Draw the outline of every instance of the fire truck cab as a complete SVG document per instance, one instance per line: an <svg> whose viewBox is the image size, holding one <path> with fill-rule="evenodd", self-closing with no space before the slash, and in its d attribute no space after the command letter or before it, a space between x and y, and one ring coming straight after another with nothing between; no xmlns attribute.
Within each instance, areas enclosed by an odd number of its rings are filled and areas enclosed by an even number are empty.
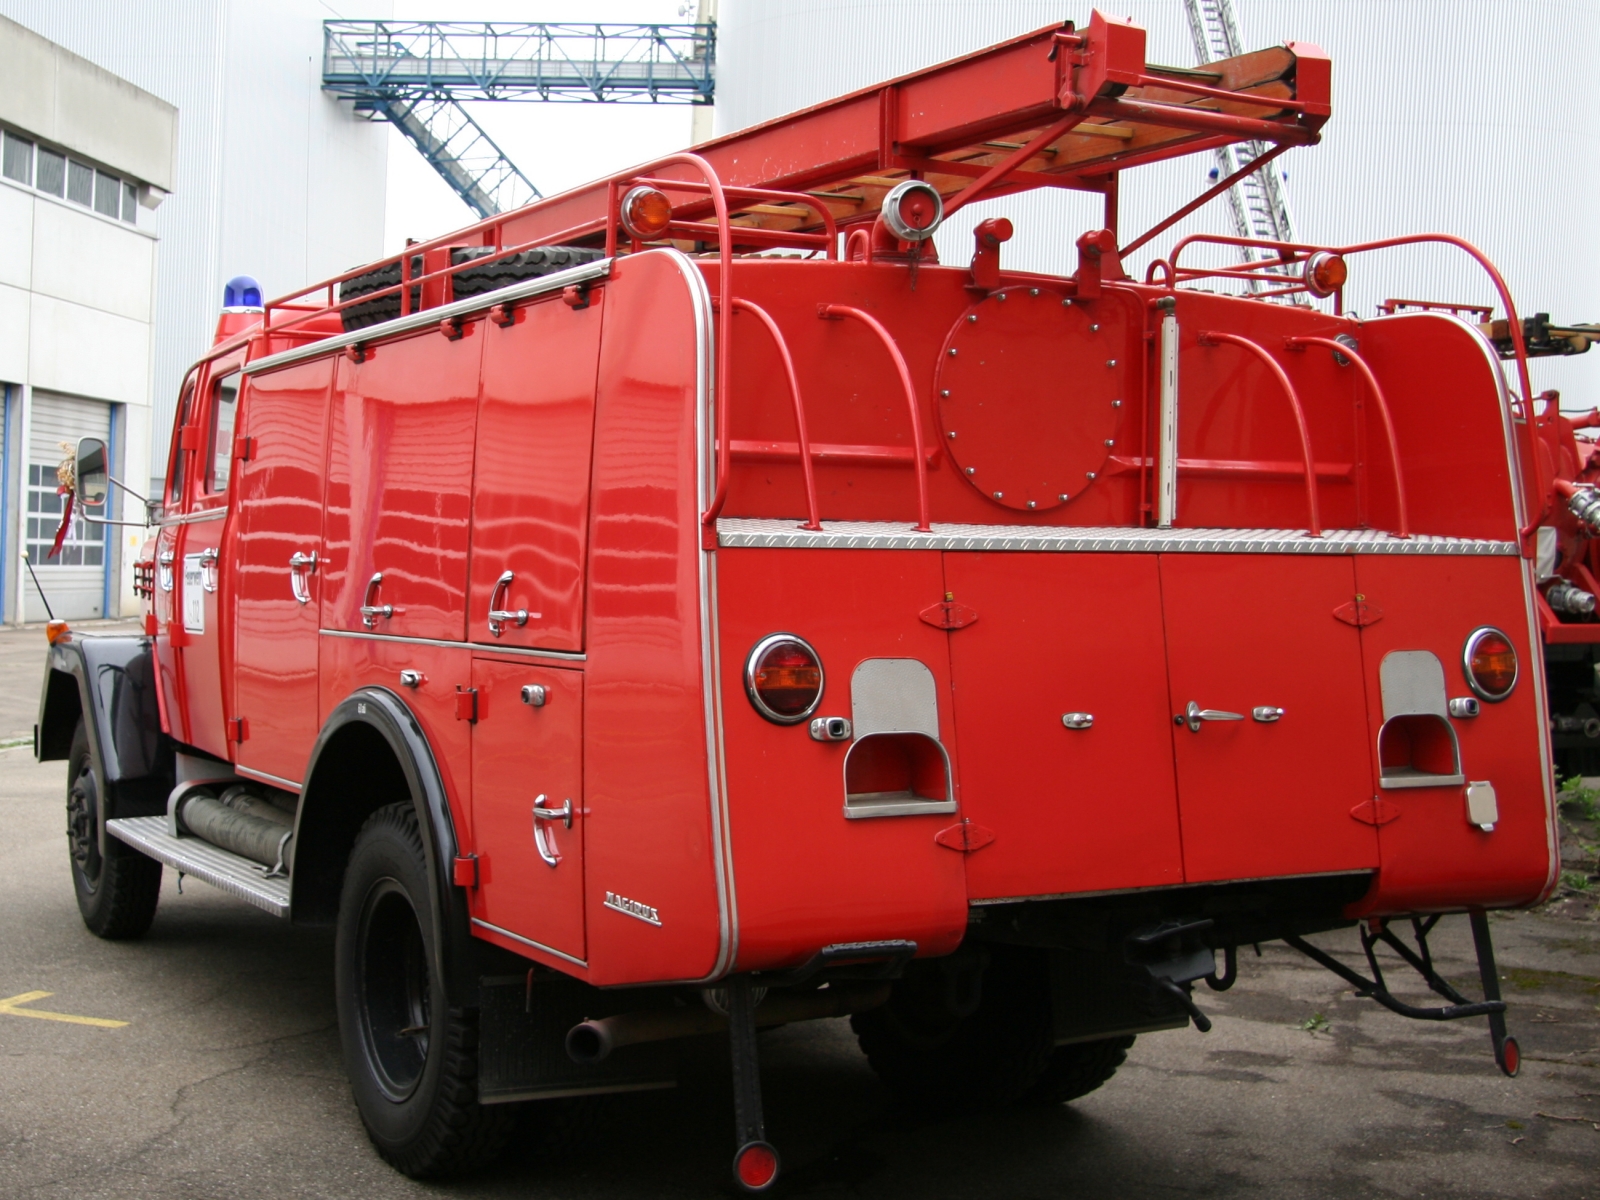
<svg viewBox="0 0 1600 1200"><path fill-rule="evenodd" d="M166 487L143 564L144 637L57 639L41 708L39 756L68 759L73 875L86 922L103 937L144 932L165 863L292 921L335 925L339 1021L357 1106L381 1155L416 1176L467 1168L505 1143L518 1105L672 1085L675 1050L708 1033L732 1039L740 1187L765 1190L779 1169L760 1114L756 1029L849 1014L873 1067L908 1102L937 1108L1074 1098L1110 1078L1138 1033L1209 1022L1193 985L1232 986L1238 945L1282 938L1405 1016L1488 1017L1497 1061L1515 1072L1483 914L1547 895L1558 865L1531 554L1537 480L1527 419L1478 329L1438 311L1359 319L1341 297L1367 246L1257 245L1241 266L1237 239L1186 237L1137 280L1123 261L1190 209L1134 239L1117 230L1124 169L1245 139L1277 152L1317 141L1331 110L1328 58L1301 42L1186 71L1146 63L1142 30L1096 14L1086 30L1057 25L497 217L276 301L233 304L182 389ZM1104 196L1102 227L1059 234L1078 254L1071 276L1007 269L1008 220L982 220L962 262L940 262L931 235L971 200L1059 186ZM1422 1009L1304 939L1354 925L1368 953L1400 953L1450 1004ZM1469 913L1485 967L1483 1000L1466 998L1432 971L1425 935L1444 913ZM86 447L77 487L103 490Z"/></svg>

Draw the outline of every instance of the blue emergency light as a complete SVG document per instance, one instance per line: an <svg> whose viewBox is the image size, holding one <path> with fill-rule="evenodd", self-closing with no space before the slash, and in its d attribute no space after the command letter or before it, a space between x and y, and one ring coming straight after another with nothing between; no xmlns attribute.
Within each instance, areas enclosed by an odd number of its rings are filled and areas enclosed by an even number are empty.
<svg viewBox="0 0 1600 1200"><path fill-rule="evenodd" d="M233 312L258 312L262 310L262 295L260 286L254 278L241 275L229 280L224 286L224 311Z"/></svg>

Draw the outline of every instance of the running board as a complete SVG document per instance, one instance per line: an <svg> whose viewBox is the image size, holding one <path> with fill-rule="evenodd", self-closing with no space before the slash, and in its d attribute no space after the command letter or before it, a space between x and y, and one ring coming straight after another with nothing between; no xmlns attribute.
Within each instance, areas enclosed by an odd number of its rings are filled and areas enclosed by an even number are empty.
<svg viewBox="0 0 1600 1200"><path fill-rule="evenodd" d="M106 832L150 857L180 872L210 884L277 917L288 918L290 914L290 886L287 877L265 878L265 868L249 859L222 849L193 836L172 837L165 817L151 816L115 819L106 821Z"/></svg>

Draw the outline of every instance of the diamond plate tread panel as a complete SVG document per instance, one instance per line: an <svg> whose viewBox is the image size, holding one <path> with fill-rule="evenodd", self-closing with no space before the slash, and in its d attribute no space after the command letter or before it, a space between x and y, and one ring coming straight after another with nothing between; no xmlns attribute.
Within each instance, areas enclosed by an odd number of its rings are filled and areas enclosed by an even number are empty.
<svg viewBox="0 0 1600 1200"><path fill-rule="evenodd" d="M151 816L107 820L106 827L108 833L145 854L187 875L210 884L231 895L281 918L288 918L290 910L290 888L288 878L265 878L261 867L252 861L193 837L174 838L169 832L166 817Z"/></svg>

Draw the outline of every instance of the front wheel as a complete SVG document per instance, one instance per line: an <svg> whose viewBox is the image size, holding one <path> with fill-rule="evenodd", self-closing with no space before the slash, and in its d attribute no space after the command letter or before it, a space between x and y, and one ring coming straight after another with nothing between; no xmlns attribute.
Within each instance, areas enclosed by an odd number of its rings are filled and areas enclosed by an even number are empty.
<svg viewBox="0 0 1600 1200"><path fill-rule="evenodd" d="M67 831L76 899L85 926L97 936L110 940L140 938L150 927L157 907L163 865L108 835L102 852L100 830L105 797L103 773L92 752L84 721L80 716L68 755Z"/></svg>
<svg viewBox="0 0 1600 1200"><path fill-rule="evenodd" d="M344 1056L358 1110L378 1154L403 1173L416 1178L456 1174L487 1163L503 1149L513 1129L515 1114L506 1106L481 1106L477 1098L477 1013L454 1005L436 968L441 937L430 902L425 852L415 811L410 804L394 804L373 812L358 834L345 875L337 920L335 956L337 1010Z"/></svg>

